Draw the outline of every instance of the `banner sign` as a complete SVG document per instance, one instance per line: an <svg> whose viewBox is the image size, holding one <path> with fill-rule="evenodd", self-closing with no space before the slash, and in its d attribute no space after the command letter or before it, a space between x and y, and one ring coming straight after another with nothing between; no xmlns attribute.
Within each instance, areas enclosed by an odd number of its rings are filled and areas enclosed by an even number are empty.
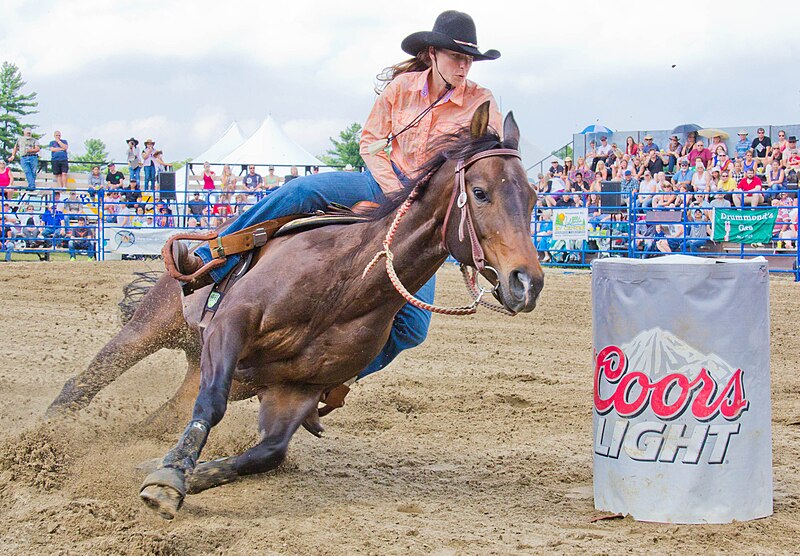
<svg viewBox="0 0 800 556"><path fill-rule="evenodd" d="M778 207L772 208L738 209L715 208L712 226L712 240L716 242L730 242L747 244L758 243L769 243L772 239L774 226L778 215Z"/></svg>
<svg viewBox="0 0 800 556"><path fill-rule="evenodd" d="M553 216L552 220L553 224L552 237L553 240L588 240L588 208L565 208L563 209L553 209Z"/></svg>
<svg viewBox="0 0 800 556"><path fill-rule="evenodd" d="M595 261L592 268L594 360L593 380L594 488L596 509L632 515L637 520L677 523L719 523L763 517L772 514L772 471L770 394L768 273L764 258L732 262L671 255L655 262L624 259ZM701 283L717 285L712 300L696 285ZM716 327L712 323L733 323L737 326ZM747 305L736 301L746 297Z"/></svg>
<svg viewBox="0 0 800 556"><path fill-rule="evenodd" d="M126 254L135 255L160 255L162 248L169 237L180 231L174 228L158 228L120 227L106 226L103 230L105 252L120 255Z"/></svg>

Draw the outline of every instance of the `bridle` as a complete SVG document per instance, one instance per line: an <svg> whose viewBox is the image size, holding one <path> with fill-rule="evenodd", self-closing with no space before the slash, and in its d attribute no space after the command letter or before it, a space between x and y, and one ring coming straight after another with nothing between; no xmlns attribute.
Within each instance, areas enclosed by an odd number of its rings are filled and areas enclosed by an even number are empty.
<svg viewBox="0 0 800 556"><path fill-rule="evenodd" d="M441 307L423 302L410 293L401 282L394 269L393 256L390 247L400 222L435 172L433 170L417 183L403 204L399 208L383 242L383 249L377 253L362 273L362 279L372 270L381 257L386 257L386 270L392 284L406 301L416 307L436 313L454 315L476 314L478 305L512 316L516 314L502 306L484 301L481 298L487 293L494 292L500 286L499 275L496 269L485 264L484 251L478 239L468 201L465 176L466 169L477 161L485 158L501 156L510 156L522 159L519 151L514 149L498 148L480 152L466 159L459 159L456 164L453 190L444 219L441 246L451 255L446 236L451 214L455 209L459 212L458 239L463 242L465 237L469 237L472 260L472 265L461 263L461 271L468 289L474 300L469 306L451 307ZM491 270L498 281L492 289L487 289L477 284L477 275L484 270Z"/></svg>

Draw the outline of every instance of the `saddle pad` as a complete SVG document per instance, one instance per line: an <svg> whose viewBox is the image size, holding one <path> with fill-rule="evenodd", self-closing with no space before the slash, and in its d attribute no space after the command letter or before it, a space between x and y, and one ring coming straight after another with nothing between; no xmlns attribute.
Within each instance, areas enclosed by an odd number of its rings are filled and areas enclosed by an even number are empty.
<svg viewBox="0 0 800 556"><path fill-rule="evenodd" d="M295 219L282 226L272 237L277 237L330 225L343 225L369 221L369 217L354 215L338 215L325 214L321 215L314 215Z"/></svg>

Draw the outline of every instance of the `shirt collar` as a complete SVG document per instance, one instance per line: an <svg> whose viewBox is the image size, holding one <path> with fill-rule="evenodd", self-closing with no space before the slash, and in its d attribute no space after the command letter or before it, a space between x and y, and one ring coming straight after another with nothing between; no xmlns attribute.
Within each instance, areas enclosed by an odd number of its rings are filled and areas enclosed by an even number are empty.
<svg viewBox="0 0 800 556"><path fill-rule="evenodd" d="M429 95L428 81L432 68L428 68L427 70L417 73L419 74L416 78L411 87L411 91L419 91L422 98L427 99ZM466 85L462 84L447 93L441 103L452 102L458 106L462 106L463 104Z"/></svg>

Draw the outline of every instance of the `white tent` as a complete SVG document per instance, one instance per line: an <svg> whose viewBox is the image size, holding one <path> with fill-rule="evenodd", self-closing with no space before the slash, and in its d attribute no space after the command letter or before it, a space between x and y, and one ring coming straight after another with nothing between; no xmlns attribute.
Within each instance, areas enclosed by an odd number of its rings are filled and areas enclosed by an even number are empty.
<svg viewBox="0 0 800 556"><path fill-rule="evenodd" d="M219 139L203 153L193 158L191 162L201 164L207 161L213 163L221 161L238 147L243 144L245 140L238 123L234 120Z"/></svg>
<svg viewBox="0 0 800 556"><path fill-rule="evenodd" d="M263 164L309 166L316 166L323 165L323 163L289 138L275 120L270 116L266 117L261 125L255 133L232 152L222 158L221 162L232 164Z"/></svg>
<svg viewBox="0 0 800 556"><path fill-rule="evenodd" d="M186 185L186 177L188 169L191 167L191 173L197 174L202 172L202 164L207 161L213 164L220 161L244 142L244 137L237 122L233 121L218 140L201 154L191 159L187 165L176 172L176 192L184 192ZM201 165L198 169L197 165Z"/></svg>

